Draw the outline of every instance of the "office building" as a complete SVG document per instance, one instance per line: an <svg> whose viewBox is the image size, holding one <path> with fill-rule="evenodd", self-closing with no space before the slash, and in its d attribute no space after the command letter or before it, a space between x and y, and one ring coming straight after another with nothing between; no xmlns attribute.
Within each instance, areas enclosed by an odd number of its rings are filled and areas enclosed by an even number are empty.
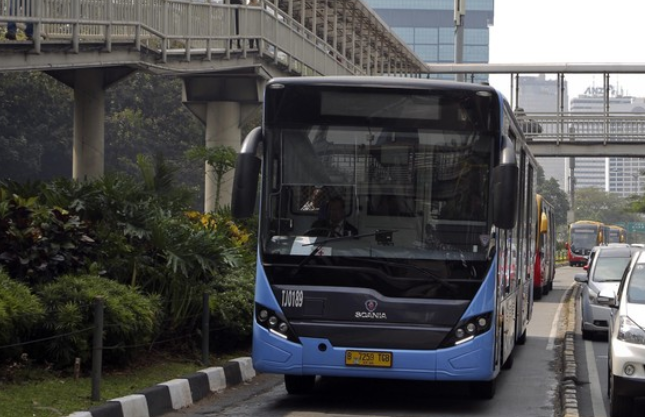
<svg viewBox="0 0 645 417"><path fill-rule="evenodd" d="M455 43L454 0L365 0L394 32L413 49L420 58L429 63L455 63ZM494 0L467 0L466 5L466 14L463 20L463 63L489 63L489 28L494 22ZM469 81L479 82L488 81L488 76L484 74L476 74L468 78ZM448 74L433 77L453 80L456 76Z"/></svg>
<svg viewBox="0 0 645 417"><path fill-rule="evenodd" d="M645 168L645 161L639 158L606 157L604 158L576 158L574 173L576 181L575 188L594 187L625 197L642 193L644 179L640 174ZM638 125L621 122L617 115L631 113L645 113L645 99L624 95L622 90L609 86L609 111L613 116L612 121L605 126L602 120L587 122L578 122L574 124L575 135L591 140L617 140L611 137L617 134L628 137L631 129L639 129ZM571 112L590 112L601 113L604 109L603 88L588 87L585 93L571 99ZM640 132L634 130L635 134Z"/></svg>

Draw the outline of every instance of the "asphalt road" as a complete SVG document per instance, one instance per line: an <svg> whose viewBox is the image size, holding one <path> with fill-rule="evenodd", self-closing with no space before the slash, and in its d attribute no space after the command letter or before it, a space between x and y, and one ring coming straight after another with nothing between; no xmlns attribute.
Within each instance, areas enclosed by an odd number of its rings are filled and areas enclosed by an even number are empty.
<svg viewBox="0 0 645 417"><path fill-rule="evenodd" d="M567 290L573 285L573 274L565 268L559 268L554 283L554 290L535 304L526 344L515 349L513 368L502 372L499 377L496 396L491 400L477 400L470 397L467 386L460 384L432 383L424 382L335 378L320 378L313 394L306 396L291 396L286 393L281 376L269 375L258 375L250 382L230 388L219 394L214 394L192 406L167 415L168 417L251 416L282 417L311 417L394 416L401 417L424 416L464 416L468 415L506 417L558 417L561 413L559 386L562 365L560 352L563 333L561 315L566 309L560 306Z"/></svg>
<svg viewBox="0 0 645 417"><path fill-rule="evenodd" d="M580 327L580 303L578 298L576 305L576 317L575 354L577 367L577 393L579 417L609 417L609 401L607 393L608 387L608 349L607 338L602 335L598 335L591 340L583 340ZM645 397L636 400L632 416L623 417L643 417L645 408ZM583 269L579 267L561 268L560 273L564 276L572 276Z"/></svg>

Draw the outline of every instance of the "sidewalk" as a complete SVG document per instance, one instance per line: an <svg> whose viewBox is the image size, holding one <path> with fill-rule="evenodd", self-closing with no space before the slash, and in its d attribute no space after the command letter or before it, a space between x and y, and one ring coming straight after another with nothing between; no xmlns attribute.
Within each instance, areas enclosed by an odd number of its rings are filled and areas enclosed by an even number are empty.
<svg viewBox="0 0 645 417"><path fill-rule="evenodd" d="M250 357L243 357L232 360L224 366L207 368L181 378L171 380L143 390L134 394L110 400L104 404L85 411L72 412L68 417L157 417L169 412L187 407L215 392L219 392L227 388L253 379L256 374Z"/></svg>

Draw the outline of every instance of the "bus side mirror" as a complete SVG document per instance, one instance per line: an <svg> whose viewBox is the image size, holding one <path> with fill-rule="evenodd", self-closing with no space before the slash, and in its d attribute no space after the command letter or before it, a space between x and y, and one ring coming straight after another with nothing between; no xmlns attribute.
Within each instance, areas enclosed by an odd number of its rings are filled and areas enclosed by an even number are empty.
<svg viewBox="0 0 645 417"><path fill-rule="evenodd" d="M548 230L548 221L547 217L545 213L542 213L540 221L540 225L539 229L540 233L546 233Z"/></svg>
<svg viewBox="0 0 645 417"><path fill-rule="evenodd" d="M256 198L261 164L261 160L255 155L262 140L262 132L260 127L256 127L246 137L236 161L231 203L231 212L233 217L239 219L248 218L253 215L256 203Z"/></svg>
<svg viewBox="0 0 645 417"><path fill-rule="evenodd" d="M500 160L500 164L494 168L492 173L493 189L493 222L495 226L501 229L512 229L516 223L516 214L518 182L518 168L515 156L514 145L508 136L503 136L503 142Z"/></svg>

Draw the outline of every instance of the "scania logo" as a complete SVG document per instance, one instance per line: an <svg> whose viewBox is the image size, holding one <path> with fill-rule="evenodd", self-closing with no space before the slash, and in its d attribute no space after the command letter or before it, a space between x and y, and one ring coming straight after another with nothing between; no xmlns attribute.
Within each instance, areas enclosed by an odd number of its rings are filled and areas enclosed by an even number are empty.
<svg viewBox="0 0 645 417"><path fill-rule="evenodd" d="M378 306L378 302L374 300L369 300L365 302L365 307L367 311L355 311L355 318L364 319L376 319L387 320L387 315L383 312L377 312L375 311Z"/></svg>

